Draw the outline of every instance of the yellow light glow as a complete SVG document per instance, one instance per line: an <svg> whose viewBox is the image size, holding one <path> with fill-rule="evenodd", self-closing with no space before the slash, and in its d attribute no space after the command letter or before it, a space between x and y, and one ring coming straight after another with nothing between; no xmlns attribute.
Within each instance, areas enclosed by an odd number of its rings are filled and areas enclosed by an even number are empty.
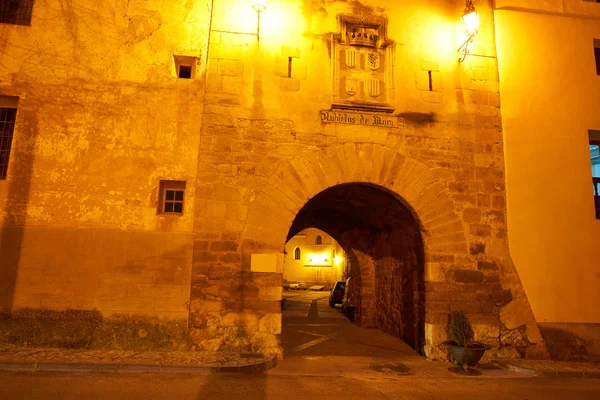
<svg viewBox="0 0 600 400"><path fill-rule="evenodd" d="M261 12L265 10L267 5L267 0L253 0L251 1L252 7L253 9L258 12Z"/></svg>
<svg viewBox="0 0 600 400"><path fill-rule="evenodd" d="M336 265L340 265L343 261L343 257L339 255L336 255L334 259L334 261Z"/></svg>
<svg viewBox="0 0 600 400"><path fill-rule="evenodd" d="M472 35L478 32L479 24L479 15L477 11L473 10L473 11L467 13L462 16L463 23L464 23L467 34Z"/></svg>
<svg viewBox="0 0 600 400"><path fill-rule="evenodd" d="M311 253L309 256L309 262L314 265L327 265L329 264L329 260L327 255L325 254L319 254Z"/></svg>

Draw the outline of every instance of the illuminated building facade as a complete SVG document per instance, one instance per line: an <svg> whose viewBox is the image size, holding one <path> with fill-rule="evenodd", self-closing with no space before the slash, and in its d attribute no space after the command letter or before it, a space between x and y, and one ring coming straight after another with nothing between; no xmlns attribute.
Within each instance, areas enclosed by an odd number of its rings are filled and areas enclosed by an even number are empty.
<svg viewBox="0 0 600 400"><path fill-rule="evenodd" d="M284 244L302 230L315 227L334 237L349 259L359 292L355 323L388 331L430 358L446 357L440 346L451 309L468 312L478 339L492 346L489 356L548 357L547 347L535 322L584 323L592 332L598 321L598 261L591 254L599 223L590 217L589 159L578 146L569 156L579 175L560 178L572 185L548 195L553 185L535 174L551 157L539 151L540 163L527 160L534 147L567 155L550 141L539 142L532 132L556 132L576 119L580 131L599 129L597 98L572 102L576 89L557 104L557 90L564 90L562 76L573 64L586 69L593 56L564 56L576 49L566 33L550 47L536 46L528 22L555 34L552 17L568 25L597 5L591 2L557 1L577 8L554 11L522 9L508 1L360 1L272 0L264 5L249 0L145 1L108 0L100 7L88 0L75 0L63 9L48 0L35 0L8 7L1 20L0 93L3 126L0 171L0 305L9 311L24 308L99 310L103 316L151 316L164 322L183 321L195 349L280 352L282 276ZM581 17L581 46L600 36L595 19ZM539 107L518 87L536 89L532 93L557 107ZM552 64L541 54L547 47L558 54ZM478 27L464 25L472 22L471 5L477 10ZM577 81L577 88L599 84L596 75L589 82ZM549 68L542 80L534 67Z"/></svg>
<svg viewBox="0 0 600 400"><path fill-rule="evenodd" d="M325 288L332 288L335 282L347 278L347 262L342 248L331 236L324 232L314 228L307 228L294 236L285 244L285 255L283 267L283 280L288 282L299 281L303 282L310 286L325 286Z"/></svg>

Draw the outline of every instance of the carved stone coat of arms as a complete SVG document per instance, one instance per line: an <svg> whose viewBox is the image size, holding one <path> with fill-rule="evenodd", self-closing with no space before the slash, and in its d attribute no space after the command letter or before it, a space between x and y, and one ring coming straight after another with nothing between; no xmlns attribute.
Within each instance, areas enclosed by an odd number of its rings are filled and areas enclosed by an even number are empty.
<svg viewBox="0 0 600 400"><path fill-rule="evenodd" d="M339 34L333 36L333 92L332 107L337 108L347 108L389 112L393 112L393 58L394 42L387 40L387 21L383 18L361 18L350 15L338 15Z"/></svg>

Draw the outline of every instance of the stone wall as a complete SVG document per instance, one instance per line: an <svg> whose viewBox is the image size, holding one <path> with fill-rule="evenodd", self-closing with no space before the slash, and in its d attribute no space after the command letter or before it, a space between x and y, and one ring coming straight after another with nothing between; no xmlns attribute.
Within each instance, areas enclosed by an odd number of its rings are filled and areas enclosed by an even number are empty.
<svg viewBox="0 0 600 400"><path fill-rule="evenodd" d="M422 346L425 341L424 333L425 309L424 254L418 223L413 221L412 227L408 220L406 225L394 231L379 235L377 246L377 256L375 268L376 277L377 311L377 327L382 330L402 339L412 347L419 351L423 351Z"/></svg>
<svg viewBox="0 0 600 400"><path fill-rule="evenodd" d="M188 318L192 254L194 201L189 201L181 217L158 215L159 180L182 180L188 182L186 197L193 200L202 107L203 81L199 79L183 81L177 79L173 56L179 54L197 57L199 78L205 65L208 22L208 2L114 0L97 7L97 3L87 0L57 2L36 0L30 26L1 24L2 50L0 57L0 97L11 96L18 99L16 122L7 179L0 182L0 310L10 310L31 307L53 310L96 310L106 317L120 315L132 323L145 317L176 324L186 331Z"/></svg>
<svg viewBox="0 0 600 400"><path fill-rule="evenodd" d="M331 3L319 13L312 3L283 2L274 12L285 14L290 28L303 23L307 32L302 38L277 24L265 25L258 43L255 37L220 32L213 35L209 56L208 82L199 154L192 299L203 299L208 287L229 286L239 276L249 274L252 253L280 253L298 214L311 198L338 184L356 182L371 183L391 191L413 209L423 234L425 261L425 353L431 357L445 357L437 345L446 338L445 328L450 309L464 309L472 318L480 340L509 348L502 353L520 357L524 342L518 334L534 319L530 312L516 325L498 322L501 310L514 299L526 299L508 253L503 148L491 2L477 4L483 22L472 53L489 57L468 56L464 63L457 63L454 43L433 40L435 36L450 37L464 6L436 2L416 3L400 8L376 8L388 3L376 2ZM337 31L335 14L355 13L389 18L389 37L398 41L396 46L395 81L396 115L404 119L404 125L397 129L358 127L321 123L318 112L330 108L331 78L329 74L330 34ZM383 293L364 290L356 319L365 326L377 326L376 317L367 312ZM362 265L360 287L375 286L375 271L364 266L378 263L339 241ZM218 308L218 329L228 329L230 308ZM232 26L215 19L213 27ZM265 313L258 310L252 318L258 321ZM204 312L192 312L191 321ZM227 302L223 293L217 303ZM278 329L269 332L277 339ZM286 75L291 59L291 76ZM203 324L191 324L201 331Z"/></svg>

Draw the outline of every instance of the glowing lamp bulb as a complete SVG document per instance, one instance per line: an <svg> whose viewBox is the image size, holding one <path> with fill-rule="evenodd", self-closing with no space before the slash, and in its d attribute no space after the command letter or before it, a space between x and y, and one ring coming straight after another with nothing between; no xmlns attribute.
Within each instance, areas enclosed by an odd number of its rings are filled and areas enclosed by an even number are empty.
<svg viewBox="0 0 600 400"><path fill-rule="evenodd" d="M252 8L257 12L261 12L265 10L267 5L267 0L252 0L251 3L252 4Z"/></svg>
<svg viewBox="0 0 600 400"><path fill-rule="evenodd" d="M462 17L463 22L465 26L467 34L472 35L478 32L479 24L479 15L477 11L473 10L472 11L465 13Z"/></svg>

